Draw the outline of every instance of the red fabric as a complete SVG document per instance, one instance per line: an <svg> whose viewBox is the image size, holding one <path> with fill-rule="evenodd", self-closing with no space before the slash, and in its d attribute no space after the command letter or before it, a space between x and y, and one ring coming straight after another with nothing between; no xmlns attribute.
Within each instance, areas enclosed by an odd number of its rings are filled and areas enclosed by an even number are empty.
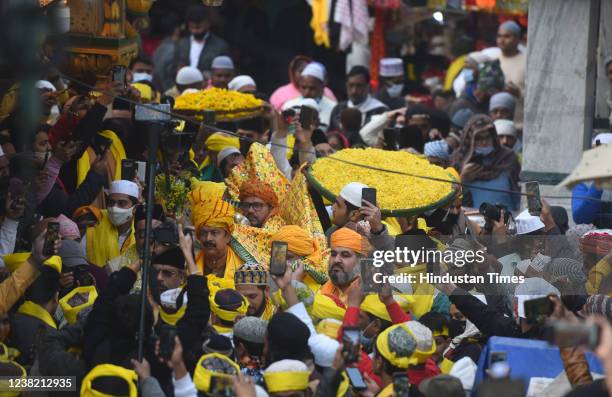
<svg viewBox="0 0 612 397"><path fill-rule="evenodd" d="M78 123L78 119L71 115L67 114L61 116L55 124L51 128L48 133L49 142L54 149L58 143L66 140L71 136L73 131Z"/></svg>
<svg viewBox="0 0 612 397"><path fill-rule="evenodd" d="M143 38L142 41L142 47L144 55L149 58L152 58L155 51L159 45L162 39L158 38L153 38L149 37L147 38Z"/></svg>
<svg viewBox="0 0 612 397"><path fill-rule="evenodd" d="M386 13L384 9L380 8L375 8L375 23L373 31L371 35L371 60L370 64L371 80L371 85L373 90L377 90L378 86L379 65L380 61L385 55L385 45L384 34Z"/></svg>
<svg viewBox="0 0 612 397"><path fill-rule="evenodd" d="M397 302L393 301L394 302L386 306L388 312L391 318L393 324L397 324L405 322L412 320L411 315L404 312Z"/></svg>
<svg viewBox="0 0 612 397"><path fill-rule="evenodd" d="M423 368L409 368L407 371L410 383L415 386L418 387L421 382L426 379L440 374L441 372L434 361L430 357L424 364Z"/></svg>

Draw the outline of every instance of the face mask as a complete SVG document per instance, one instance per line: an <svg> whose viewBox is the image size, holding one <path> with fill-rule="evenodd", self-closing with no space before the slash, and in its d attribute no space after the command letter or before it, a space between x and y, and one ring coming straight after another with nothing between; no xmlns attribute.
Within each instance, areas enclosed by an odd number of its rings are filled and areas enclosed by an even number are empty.
<svg viewBox="0 0 612 397"><path fill-rule="evenodd" d="M119 226L124 224L131 220L133 216L133 207L125 209L117 207L112 207L108 209L110 221L114 226Z"/></svg>
<svg viewBox="0 0 612 397"><path fill-rule="evenodd" d="M199 41L203 40L206 35L207 32L205 31L202 32L197 34L193 34L194 39L198 40Z"/></svg>
<svg viewBox="0 0 612 397"><path fill-rule="evenodd" d="M489 146L485 147L476 147L474 150L475 153L479 155L485 156L488 155L494 151L494 147L492 146Z"/></svg>
<svg viewBox="0 0 612 397"><path fill-rule="evenodd" d="M153 80L153 76L150 74L149 73L137 72L138 73L133 73L133 77L132 81L134 82L145 81L152 82Z"/></svg>
<svg viewBox="0 0 612 397"><path fill-rule="evenodd" d="M461 321L459 320L451 319L449 323L449 336L451 339L462 334L464 331L465 333L466 326L466 322L465 320Z"/></svg>
<svg viewBox="0 0 612 397"><path fill-rule="evenodd" d="M388 95L393 98L396 98L400 96L404 87L404 84L393 84L385 89L387 89L387 91Z"/></svg>

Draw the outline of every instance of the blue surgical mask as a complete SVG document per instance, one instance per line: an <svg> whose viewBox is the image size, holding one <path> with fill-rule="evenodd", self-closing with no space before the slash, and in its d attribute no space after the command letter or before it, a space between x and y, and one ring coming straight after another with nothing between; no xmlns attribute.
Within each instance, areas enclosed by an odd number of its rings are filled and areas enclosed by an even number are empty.
<svg viewBox="0 0 612 397"><path fill-rule="evenodd" d="M396 98L400 96L403 90L404 86L404 84L392 84L392 85L386 88L388 95L393 98Z"/></svg>
<svg viewBox="0 0 612 397"><path fill-rule="evenodd" d="M492 146L489 146L485 147L476 147L474 150L475 153L479 155L485 156L488 155L494 151L494 147Z"/></svg>

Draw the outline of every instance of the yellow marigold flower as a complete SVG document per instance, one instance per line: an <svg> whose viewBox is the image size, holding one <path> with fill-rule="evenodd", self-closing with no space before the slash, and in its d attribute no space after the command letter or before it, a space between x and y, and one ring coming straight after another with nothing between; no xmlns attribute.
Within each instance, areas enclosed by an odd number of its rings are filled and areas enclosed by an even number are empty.
<svg viewBox="0 0 612 397"><path fill-rule="evenodd" d="M213 87L194 93L184 94L176 98L174 109L179 110L186 110L197 111L212 110L216 112L224 118L236 118L248 115L249 112L236 112L237 110L246 109L254 109L262 106L263 102L252 95L229 90Z"/></svg>
<svg viewBox="0 0 612 397"><path fill-rule="evenodd" d="M416 177L369 169L334 160L334 158L364 165L416 175L432 177L450 181L454 180L447 171L440 167L430 164L425 158L402 151L388 151L371 148L365 149L344 149L328 157L319 159L312 165L312 176L326 189L335 195L347 184L351 182L359 182L377 189L377 196L378 206L383 210L397 210L424 207L432 204L448 196L453 190L451 183L440 181L434 181Z"/></svg>

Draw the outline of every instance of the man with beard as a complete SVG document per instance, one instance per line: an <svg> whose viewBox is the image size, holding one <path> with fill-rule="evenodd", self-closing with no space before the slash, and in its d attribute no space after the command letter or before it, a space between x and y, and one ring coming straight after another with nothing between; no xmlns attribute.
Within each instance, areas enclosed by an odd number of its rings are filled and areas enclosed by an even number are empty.
<svg viewBox="0 0 612 397"><path fill-rule="evenodd" d="M325 295L341 303L346 307L348 299L347 293L353 284L358 281L360 273L360 266L359 261L366 256L372 249L367 239L362 235L353 229L357 228L352 223L335 231L331 236L330 243L331 251L328 266L328 274L330 278L320 289L315 296L315 306L318 295Z"/></svg>
<svg viewBox="0 0 612 397"><path fill-rule="evenodd" d="M275 308L269 296L268 274L264 267L255 262L246 262L234 274L235 289L248 300L249 304L247 315L260 318L267 321L274 315Z"/></svg>
<svg viewBox="0 0 612 397"><path fill-rule="evenodd" d="M239 195L240 201L239 207L242 214L249 220L250 226L258 228L263 228L269 217L275 214L278 208L279 202L276 194L270 185L264 182L251 180L246 182L241 186Z"/></svg>
<svg viewBox="0 0 612 397"><path fill-rule="evenodd" d="M234 228L234 207L222 199L220 192L212 192L207 187L200 185L190 192L190 199L192 211L192 222L196 229L196 237L203 248L196 259L197 266L207 277L209 285L214 284L221 285L228 288L234 288L234 273L244 262L236 252L230 247L231 234Z"/></svg>
<svg viewBox="0 0 612 397"><path fill-rule="evenodd" d="M194 5L188 9L186 15L187 25L190 35L180 40L177 46L177 57L176 62L177 66L181 65L195 67L202 71L207 71L211 69L213 59L218 56L229 53L229 48L226 42L222 39L214 34L209 32L210 28L210 21L208 9L201 5Z"/></svg>

